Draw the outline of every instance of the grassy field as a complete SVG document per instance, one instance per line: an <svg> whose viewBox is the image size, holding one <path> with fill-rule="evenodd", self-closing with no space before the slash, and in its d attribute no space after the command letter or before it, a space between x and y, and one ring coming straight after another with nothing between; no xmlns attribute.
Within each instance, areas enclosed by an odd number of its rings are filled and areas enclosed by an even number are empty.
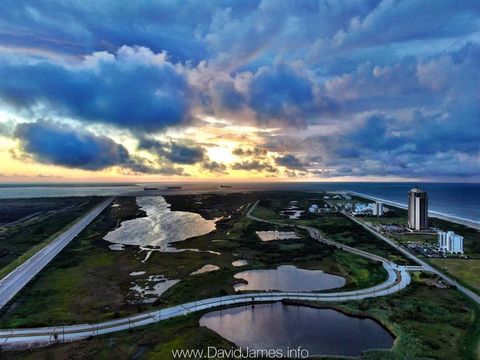
<svg viewBox="0 0 480 360"><path fill-rule="evenodd" d="M382 256L399 264L408 264L411 262L399 252L389 245L369 232L360 225L355 223L340 213L333 213L316 217L314 220L300 220L299 223L319 229L325 238Z"/></svg>
<svg viewBox="0 0 480 360"><path fill-rule="evenodd" d="M322 207L325 203L322 194L306 194L299 198L298 195L292 194L288 197L283 194L274 193L264 195L256 209L254 210L253 215L261 218L289 224L297 224L309 226L319 229L326 238L341 243L383 256L391 260L400 264L408 264L410 261L393 248L364 229L359 225L339 213L311 214L307 212L298 220L289 220L279 214L288 204L292 199L298 201L299 208L306 209L314 203Z"/></svg>
<svg viewBox="0 0 480 360"><path fill-rule="evenodd" d="M72 198L36 199L10 199L0 200L0 222L4 222L0 227L0 279L52 240L65 228L72 225L75 221L99 202L102 198L96 197L81 198L77 196Z"/></svg>
<svg viewBox="0 0 480 360"><path fill-rule="evenodd" d="M431 263L440 269L446 271L453 276L478 292L480 292L480 259L429 259L430 264Z"/></svg>
<svg viewBox="0 0 480 360"><path fill-rule="evenodd" d="M128 246L122 251L113 251L108 248L109 243L102 239L105 234L116 227L121 221L145 215L138 208L134 198L125 197L117 198L115 207L110 207L91 224L20 293L3 312L0 317L1 327L18 327L50 325L104 320L196 299L234 293L234 273L249 269L274 268L283 264L293 264L299 267L324 270L329 273L345 276L347 288L369 287L384 280L387 274L380 265L341 251L310 238L305 231L299 231L301 239L267 242L261 242L255 232L259 230L271 230L272 226L264 223L252 221L245 217L246 204L254 202L255 197L224 195L173 196L167 198L173 209L197 211L212 218L225 217L217 222L217 231L174 244L179 249L199 249L200 251L186 251L169 253L153 251L148 261L142 262L147 253L134 246ZM133 304L132 281L143 282L150 276L159 274L181 281L168 290L152 304ZM219 265L220 270L195 276L189 274L207 264ZM238 269L230 264L236 259L246 259L250 265ZM128 274L141 271L146 273L134 278Z"/></svg>

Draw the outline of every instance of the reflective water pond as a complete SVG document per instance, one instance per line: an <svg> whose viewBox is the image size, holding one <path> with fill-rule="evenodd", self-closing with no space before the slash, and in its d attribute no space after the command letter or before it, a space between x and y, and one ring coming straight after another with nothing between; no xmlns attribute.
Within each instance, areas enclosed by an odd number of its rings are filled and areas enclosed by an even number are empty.
<svg viewBox="0 0 480 360"><path fill-rule="evenodd" d="M171 211L170 206L163 197L159 196L136 197L137 203L142 210L146 211L147 216L122 222L120 227L108 233L103 239L113 243L127 245L152 246L160 250L173 250L171 243L206 234L216 229L215 220L207 220L197 213L178 211Z"/></svg>
<svg viewBox="0 0 480 360"><path fill-rule="evenodd" d="M358 356L364 351L370 349L389 349L393 346L394 337L375 320L352 317L331 309L319 309L275 303L233 308L216 311L205 314L200 320L200 325L205 326L242 348L259 349L281 349L285 352L289 349L301 347L308 350L310 356L317 355L329 355Z"/></svg>
<svg viewBox="0 0 480 360"><path fill-rule="evenodd" d="M235 290L264 290L293 291L310 291L331 289L341 287L345 285L345 278L338 276L325 273L320 270L313 270L301 269L291 265L283 265L275 269L265 270L251 270L238 273L233 276L237 279L241 279L247 281L247 283L239 283L234 285Z"/></svg>

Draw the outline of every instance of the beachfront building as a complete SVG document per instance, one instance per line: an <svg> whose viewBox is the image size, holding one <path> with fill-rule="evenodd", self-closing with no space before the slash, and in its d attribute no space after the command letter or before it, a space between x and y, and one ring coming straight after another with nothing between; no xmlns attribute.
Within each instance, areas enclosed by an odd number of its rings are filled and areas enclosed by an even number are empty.
<svg viewBox="0 0 480 360"><path fill-rule="evenodd" d="M427 193L419 188L417 187L411 189L408 195L408 228L415 230L428 230L428 200Z"/></svg>
<svg viewBox="0 0 480 360"><path fill-rule="evenodd" d="M353 213L351 214L356 215L372 215L373 213L373 204L356 203L354 206Z"/></svg>
<svg viewBox="0 0 480 360"><path fill-rule="evenodd" d="M440 251L449 253L460 254L464 253L463 243L464 239L463 236L456 234L452 231L445 232L440 230L438 233L438 246Z"/></svg>
<svg viewBox="0 0 480 360"><path fill-rule="evenodd" d="M377 201L373 204L373 215L376 216L383 216L384 214L384 209L383 204L384 203Z"/></svg>

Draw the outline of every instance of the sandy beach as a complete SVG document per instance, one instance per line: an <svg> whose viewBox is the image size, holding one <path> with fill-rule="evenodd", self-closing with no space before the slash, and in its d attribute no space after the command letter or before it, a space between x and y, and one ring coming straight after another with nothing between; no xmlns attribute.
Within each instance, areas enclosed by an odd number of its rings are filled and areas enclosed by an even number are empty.
<svg viewBox="0 0 480 360"><path fill-rule="evenodd" d="M448 221L467 226L475 229L480 230L480 223L472 220L457 217L446 214L441 213L434 211L429 211L429 216L434 217ZM407 205L396 202L391 201L381 198L375 197L361 193L356 192L347 190L345 192L349 193L349 194L358 196L375 201L380 201L386 204L404 209L408 209Z"/></svg>

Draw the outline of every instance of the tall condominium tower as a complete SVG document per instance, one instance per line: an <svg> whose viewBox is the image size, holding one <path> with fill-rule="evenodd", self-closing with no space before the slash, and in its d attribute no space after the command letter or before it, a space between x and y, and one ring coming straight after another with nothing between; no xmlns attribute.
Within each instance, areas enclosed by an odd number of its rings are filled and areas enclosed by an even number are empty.
<svg viewBox="0 0 480 360"><path fill-rule="evenodd" d="M416 187L411 189L408 195L408 224L409 228L416 230L428 230L428 200L427 193Z"/></svg>

